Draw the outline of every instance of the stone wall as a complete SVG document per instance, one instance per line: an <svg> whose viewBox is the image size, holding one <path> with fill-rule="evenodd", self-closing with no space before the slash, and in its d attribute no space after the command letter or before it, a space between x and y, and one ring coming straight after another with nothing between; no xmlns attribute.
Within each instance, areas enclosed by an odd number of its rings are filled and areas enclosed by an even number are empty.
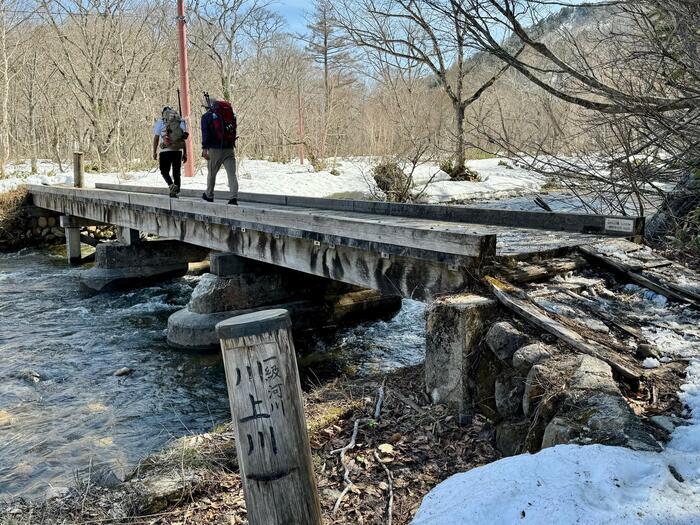
<svg viewBox="0 0 700 525"><path fill-rule="evenodd" d="M427 392L435 402L447 403L464 415L474 412L485 414L494 424L497 446L504 455L538 451L542 448L567 443L588 444L595 443L624 446L638 450L659 450L660 446L653 431L642 423L629 406L608 364L591 356L578 354L544 334L514 319L493 300L472 295L458 295L442 298L431 305L427 315L427 339L425 372Z"/></svg>
<svg viewBox="0 0 700 525"><path fill-rule="evenodd" d="M0 250L16 250L30 246L57 245L65 243L65 233L59 222L59 213L25 204L14 212L12 218L0 227ZM82 228L81 233L96 240L108 240L116 238L115 228L111 226L90 226Z"/></svg>

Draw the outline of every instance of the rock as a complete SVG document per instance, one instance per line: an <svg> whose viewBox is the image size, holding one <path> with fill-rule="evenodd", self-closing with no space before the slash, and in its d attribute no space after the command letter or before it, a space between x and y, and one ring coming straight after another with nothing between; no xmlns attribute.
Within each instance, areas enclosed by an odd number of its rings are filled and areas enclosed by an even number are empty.
<svg viewBox="0 0 700 525"><path fill-rule="evenodd" d="M502 360L510 362L516 350L527 344L527 337L507 322L497 322L491 326L486 336L485 341L489 349L498 357Z"/></svg>
<svg viewBox="0 0 700 525"><path fill-rule="evenodd" d="M64 487L50 486L46 493L45 497L47 500L66 497L70 493L70 489L68 487Z"/></svg>
<svg viewBox="0 0 700 525"><path fill-rule="evenodd" d="M53 227L56 226L56 218L54 217L48 217L47 220L47 224L49 227Z"/></svg>
<svg viewBox="0 0 700 525"><path fill-rule="evenodd" d="M560 411L548 424L542 440L542 448L568 443L585 444L601 444L613 446L622 446L636 450L659 452L662 447L644 428L623 397L618 393L613 394L586 390L571 390Z"/></svg>
<svg viewBox="0 0 700 525"><path fill-rule="evenodd" d="M660 354L656 348L650 344L644 343L640 343L637 348L637 356L640 358L654 358L658 359L660 356Z"/></svg>
<svg viewBox="0 0 700 525"><path fill-rule="evenodd" d="M670 434L674 431L677 425L673 418L667 416L657 415L649 418L649 421L655 426L661 429Z"/></svg>
<svg viewBox="0 0 700 525"><path fill-rule="evenodd" d="M529 371L531 367L543 360L549 358L552 354L547 347L541 343L534 343L518 349L514 354L512 360L513 367L519 371L525 373Z"/></svg>
<svg viewBox="0 0 700 525"><path fill-rule="evenodd" d="M37 383L41 381L42 377L38 372L31 370L23 370L16 374L16 378L32 383Z"/></svg>
<svg viewBox="0 0 700 525"><path fill-rule="evenodd" d="M578 433L572 426L570 421L562 417L555 417L548 424L545 429L542 441L542 448L552 447L555 444L568 443L577 437Z"/></svg>
<svg viewBox="0 0 700 525"><path fill-rule="evenodd" d="M126 366L115 371L113 375L118 377L125 376L129 375L134 371Z"/></svg>
<svg viewBox="0 0 700 525"><path fill-rule="evenodd" d="M542 361L531 368L526 378L523 399L523 413L528 416L534 407L539 403L542 397L546 396L550 398L561 395L567 390L567 383L580 363L580 357L571 355L563 355Z"/></svg>
<svg viewBox="0 0 700 525"><path fill-rule="evenodd" d="M545 384L547 384L545 379L548 374L548 369L541 365L534 365L530 370L526 379L522 404L523 412L525 415L529 415L531 407L538 402L539 398L543 396L545 392Z"/></svg>
<svg viewBox="0 0 700 525"><path fill-rule="evenodd" d="M191 491L193 486L198 480L196 476L190 473L173 472L166 473L137 482L140 495L139 510L141 514L154 514L160 512L169 506L169 505L178 501Z"/></svg>
<svg viewBox="0 0 700 525"><path fill-rule="evenodd" d="M503 421L495 426L495 437L497 449L505 456L512 456L520 453L525 450L525 442L530 425L528 420L514 422L508 421Z"/></svg>
<svg viewBox="0 0 700 525"><path fill-rule="evenodd" d="M12 417L10 413L4 410L0 410L0 427L8 426L12 424L14 422L14 418Z"/></svg>
<svg viewBox="0 0 700 525"><path fill-rule="evenodd" d="M569 386L572 389L589 390L599 392L615 393L619 395L619 389L613 377L611 367L606 363L594 357L585 355L580 357L580 364L574 373Z"/></svg>
<svg viewBox="0 0 700 525"><path fill-rule="evenodd" d="M523 381L516 378L501 377L495 381L495 386L494 395L496 407L499 413L504 417L508 417L520 415L522 410L522 402L525 386Z"/></svg>
<svg viewBox="0 0 700 525"><path fill-rule="evenodd" d="M46 237L50 232L50 228L46 227L44 227L41 231L41 235L42 237Z"/></svg>
<svg viewBox="0 0 700 525"><path fill-rule="evenodd" d="M47 227L48 226L48 222L46 217L40 216L37 221L37 225L42 229Z"/></svg>

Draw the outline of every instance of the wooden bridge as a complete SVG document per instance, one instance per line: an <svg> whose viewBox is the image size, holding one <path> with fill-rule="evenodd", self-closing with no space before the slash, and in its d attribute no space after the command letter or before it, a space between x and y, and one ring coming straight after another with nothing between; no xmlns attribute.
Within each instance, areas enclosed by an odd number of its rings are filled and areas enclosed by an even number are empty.
<svg viewBox="0 0 700 525"><path fill-rule="evenodd" d="M239 194L239 206L202 201L201 190L183 190L179 199L170 199L165 188L100 184L95 189L34 185L28 187L35 205L75 219L113 225L220 251L231 252L244 257L405 297L426 300L438 295L467 289L494 266L514 260L525 261L557 256L579 246L592 244L609 237L634 237L643 234L644 222L642 218L475 208L466 206L401 204L370 201L322 199L279 195ZM220 192L216 199L225 199Z"/></svg>

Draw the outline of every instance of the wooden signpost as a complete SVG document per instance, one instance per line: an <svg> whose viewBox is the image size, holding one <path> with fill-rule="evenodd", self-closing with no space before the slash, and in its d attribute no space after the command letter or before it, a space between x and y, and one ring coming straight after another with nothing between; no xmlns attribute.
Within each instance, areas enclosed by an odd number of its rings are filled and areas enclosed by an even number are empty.
<svg viewBox="0 0 700 525"><path fill-rule="evenodd" d="M83 153L75 151L73 155L73 163L74 183L74 187L79 188L83 187L84 178L84 174Z"/></svg>
<svg viewBox="0 0 700 525"><path fill-rule="evenodd" d="M243 485L249 524L254 525L280 525L284 524L317 525L321 523L321 515L304 413L289 314L286 310L275 309L233 317L220 323L216 327L222 350L232 417L235 431L240 473Z"/></svg>

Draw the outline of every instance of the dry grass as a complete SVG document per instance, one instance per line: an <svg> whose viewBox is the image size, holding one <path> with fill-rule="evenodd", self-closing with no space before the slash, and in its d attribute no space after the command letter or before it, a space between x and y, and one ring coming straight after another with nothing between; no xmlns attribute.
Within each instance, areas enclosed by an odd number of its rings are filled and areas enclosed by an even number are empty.
<svg viewBox="0 0 700 525"><path fill-rule="evenodd" d="M0 240L11 240L15 238L19 232L17 230L21 221L21 209L28 196L27 190L23 186L4 193L0 193Z"/></svg>

